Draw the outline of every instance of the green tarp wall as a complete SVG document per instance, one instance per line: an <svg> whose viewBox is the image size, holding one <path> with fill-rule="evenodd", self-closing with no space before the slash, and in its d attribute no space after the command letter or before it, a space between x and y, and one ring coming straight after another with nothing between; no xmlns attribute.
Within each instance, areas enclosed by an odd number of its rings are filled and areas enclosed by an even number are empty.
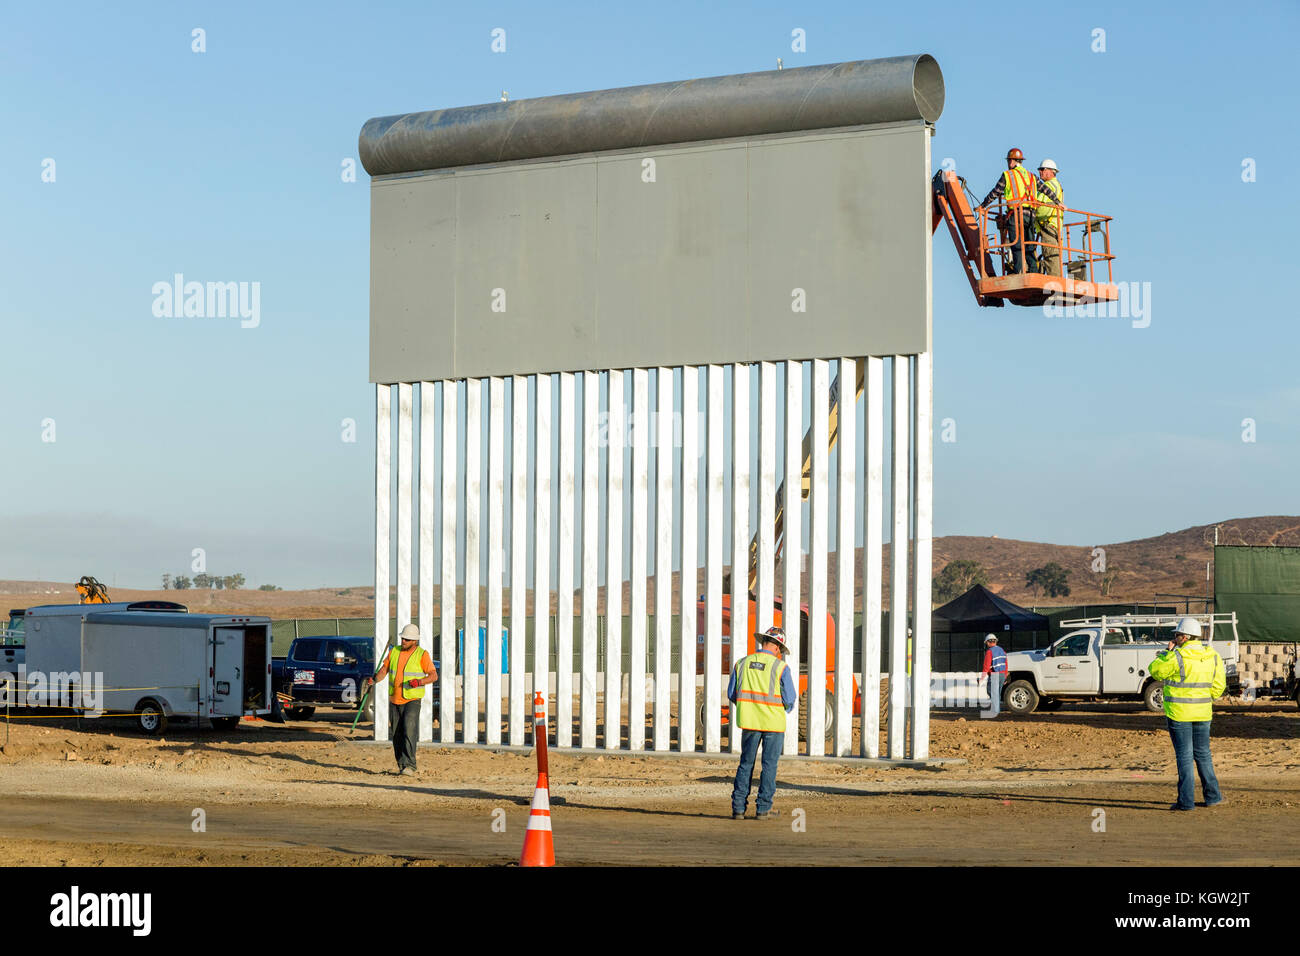
<svg viewBox="0 0 1300 956"><path fill-rule="evenodd" d="M1221 613L1237 612L1239 639L1254 642L1294 642L1300 639L1300 547L1216 546L1215 551L1215 592L1216 610Z"/></svg>

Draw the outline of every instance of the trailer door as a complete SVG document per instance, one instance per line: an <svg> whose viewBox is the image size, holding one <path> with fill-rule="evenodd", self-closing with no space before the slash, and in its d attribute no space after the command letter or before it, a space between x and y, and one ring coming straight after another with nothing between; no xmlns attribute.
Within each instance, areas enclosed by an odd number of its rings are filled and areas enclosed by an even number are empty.
<svg viewBox="0 0 1300 956"><path fill-rule="evenodd" d="M241 627L216 627L213 631L213 675L210 713L214 716L243 716L244 655L244 633Z"/></svg>

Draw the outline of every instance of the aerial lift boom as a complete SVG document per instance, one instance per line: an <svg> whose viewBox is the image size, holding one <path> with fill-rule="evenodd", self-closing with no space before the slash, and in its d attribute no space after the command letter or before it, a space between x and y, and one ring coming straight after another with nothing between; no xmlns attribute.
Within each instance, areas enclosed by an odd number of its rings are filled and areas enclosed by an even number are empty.
<svg viewBox="0 0 1300 956"><path fill-rule="evenodd" d="M1000 204L985 210L972 201L964 180L951 170L940 170L933 178L932 234L946 221L979 306L1000 308L1005 302L1025 306L1041 305L1054 297L1062 306L1117 300L1118 288L1113 284L1109 232L1110 217L1062 207L1061 258L1066 276L1053 276L1037 273L1006 274L1012 243L1001 243L995 234L997 215L1019 215L1019 209L1007 210ZM784 480L777 488L775 505L774 556L779 561L783 553L786 486ZM832 384L829 397L829 450L833 450L838 440L838 422L843 383L838 375ZM806 499L810 493L813 433L811 427L802 440L799 498ZM759 534L754 534L749 549L748 585L751 596L756 591ZM858 363L853 401L861 397L865 382L865 363ZM1071 235L1078 235L1079 246L1071 243ZM732 589L728 575L723 591ZM1104 270L1105 282L1096 274ZM994 263L1002 262L1001 272Z"/></svg>

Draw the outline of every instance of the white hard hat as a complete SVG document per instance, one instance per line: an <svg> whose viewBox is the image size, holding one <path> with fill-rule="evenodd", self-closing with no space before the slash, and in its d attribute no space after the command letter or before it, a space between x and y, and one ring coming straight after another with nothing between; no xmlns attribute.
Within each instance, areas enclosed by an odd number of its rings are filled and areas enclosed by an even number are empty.
<svg viewBox="0 0 1300 956"><path fill-rule="evenodd" d="M997 636L991 633L988 633L985 638L985 643L991 642L995 643L999 642Z"/></svg>
<svg viewBox="0 0 1300 956"><path fill-rule="evenodd" d="M1192 617L1188 616L1181 618L1175 628L1175 634L1183 634L1193 638L1201 638L1202 632L1200 622Z"/></svg>
<svg viewBox="0 0 1300 956"><path fill-rule="evenodd" d="M1054 171L1058 171L1058 168L1052 159L1048 158L1043 160L1039 165L1038 169L1050 169Z"/></svg>
<svg viewBox="0 0 1300 956"><path fill-rule="evenodd" d="M419 640L420 634L419 627L413 623L409 623L402 628L400 635L400 640Z"/></svg>

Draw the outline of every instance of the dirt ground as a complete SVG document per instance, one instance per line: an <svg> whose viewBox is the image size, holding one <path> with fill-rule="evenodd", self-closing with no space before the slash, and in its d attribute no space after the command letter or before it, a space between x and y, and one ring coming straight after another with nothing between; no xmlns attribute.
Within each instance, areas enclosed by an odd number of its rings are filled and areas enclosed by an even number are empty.
<svg viewBox="0 0 1300 956"><path fill-rule="evenodd" d="M551 753L551 793L557 862L582 865L697 865L765 861L793 864L1292 864L1300 850L1300 715L1293 703L1221 706L1214 720L1214 760L1228 803L1196 812L1201 831L1195 847L1159 838L1174 794L1175 771L1163 719L1127 704L1067 705L1058 713L990 721L951 710L933 713L931 755L967 761L937 769L908 769L782 759L776 804L782 815L760 824L728 818L734 759ZM15 717L0 755L0 863L4 865L515 865L536 774L533 754L424 746L417 777L396 777L390 748L349 733L350 712L322 710L311 720L280 725L248 721L229 733L174 723L162 740L142 737L124 720L82 721Z"/></svg>

